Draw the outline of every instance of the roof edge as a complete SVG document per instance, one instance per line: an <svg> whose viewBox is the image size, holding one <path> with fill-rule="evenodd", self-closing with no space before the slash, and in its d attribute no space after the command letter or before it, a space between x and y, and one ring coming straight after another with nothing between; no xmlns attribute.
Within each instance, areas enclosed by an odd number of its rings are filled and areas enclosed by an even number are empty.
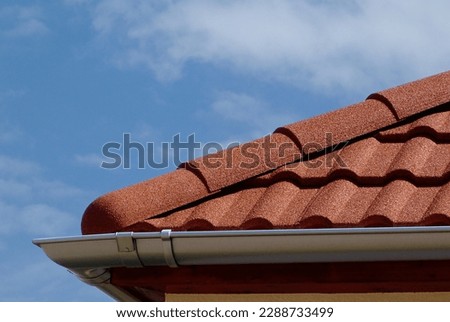
<svg viewBox="0 0 450 322"><path fill-rule="evenodd" d="M215 231L179 231L163 230L159 232L127 232L41 239L36 239L32 242L43 249L47 256L60 265L76 271L96 268L162 266L240 264L312 262L371 261L410 260L429 260L450 259L450 227L435 226L431 227L346 228L313 229L245 230Z"/></svg>

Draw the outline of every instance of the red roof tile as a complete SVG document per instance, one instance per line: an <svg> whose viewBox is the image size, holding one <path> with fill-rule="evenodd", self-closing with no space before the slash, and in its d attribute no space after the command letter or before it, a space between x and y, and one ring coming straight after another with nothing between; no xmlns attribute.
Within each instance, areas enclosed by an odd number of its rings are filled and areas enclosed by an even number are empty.
<svg viewBox="0 0 450 322"><path fill-rule="evenodd" d="M360 103L306 120L294 123L290 125L278 128L274 133L284 133L299 145L303 150L307 145L318 146L324 148L355 138L381 128L392 124L396 122L395 117L386 105L376 100L369 99L364 102Z"/></svg>
<svg viewBox="0 0 450 322"><path fill-rule="evenodd" d="M213 154L197 159L182 165L182 166L199 174L205 181L207 186L210 191L216 191L236 183L276 168L299 159L301 155L300 148L288 137L282 134L274 133L274 134Z"/></svg>
<svg viewBox="0 0 450 322"><path fill-rule="evenodd" d="M384 141L396 141L401 142L407 138L420 135L425 136L429 136L436 141L450 141L450 111L442 111L444 112L428 115L420 118L415 121L404 126L400 126L380 132L377 137Z"/></svg>
<svg viewBox="0 0 450 322"><path fill-rule="evenodd" d="M82 230L84 234L123 231L158 231L162 229L191 230L301 228L433 225L450 225L450 71L371 95L366 101L310 119L279 128L271 135L225 151L191 161L172 173L113 192L99 198L88 207L82 220Z"/></svg>
<svg viewBox="0 0 450 322"><path fill-rule="evenodd" d="M141 220L153 215L169 211L197 200L208 193L206 188L201 180L193 172L182 169L179 169L171 173L127 187L117 191L112 192L100 197L88 206L83 217L82 226L82 231L86 233L93 232L99 233L120 231L125 227L134 224L137 220Z"/></svg>
<svg viewBox="0 0 450 322"><path fill-rule="evenodd" d="M403 119L407 117L448 102L450 101L450 72L445 72L430 77L399 86L376 93L372 94L367 98L372 99L377 99L384 103L391 108L398 119Z"/></svg>

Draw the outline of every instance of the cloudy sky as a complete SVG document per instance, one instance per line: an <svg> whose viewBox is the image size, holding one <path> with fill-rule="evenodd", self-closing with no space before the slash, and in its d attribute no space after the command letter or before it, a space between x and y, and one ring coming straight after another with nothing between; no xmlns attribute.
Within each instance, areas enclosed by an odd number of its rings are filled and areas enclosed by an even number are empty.
<svg viewBox="0 0 450 322"><path fill-rule="evenodd" d="M216 142L224 146L232 142L244 142L267 134L277 127L364 100L372 92L450 69L450 1L322 0L137 1L113 0L18 1L2 0L0 6L0 176L0 301L103 301L109 299L96 289L85 285L46 257L40 249L31 243L32 238L79 235L81 215L90 201L107 192L175 169L174 161L164 168L139 167L136 150L132 154L129 168L104 169L101 162L111 163L112 159L102 154L102 147L109 142L123 143L125 132L133 142L152 143L154 160L161 160L164 142L171 142L176 134L184 142L193 133L199 143Z"/></svg>

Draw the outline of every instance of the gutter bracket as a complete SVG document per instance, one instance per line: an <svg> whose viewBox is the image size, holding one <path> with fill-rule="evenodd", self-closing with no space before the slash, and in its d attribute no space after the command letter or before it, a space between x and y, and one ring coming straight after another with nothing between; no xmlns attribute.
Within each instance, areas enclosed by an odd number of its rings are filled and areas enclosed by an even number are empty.
<svg viewBox="0 0 450 322"><path fill-rule="evenodd" d="M120 252L131 252L135 251L135 245L134 245L132 232L117 232L116 235L116 239L119 253Z"/></svg>
<svg viewBox="0 0 450 322"><path fill-rule="evenodd" d="M161 237L162 243L163 253L166 263L169 267L174 268L178 267L178 265L174 256L172 241L171 236L171 230L169 229L163 229L161 232Z"/></svg>
<svg viewBox="0 0 450 322"><path fill-rule="evenodd" d="M137 251L133 237L133 232L118 232L115 234L116 239L118 254L120 258L122 263L127 267L143 267L139 257Z"/></svg>

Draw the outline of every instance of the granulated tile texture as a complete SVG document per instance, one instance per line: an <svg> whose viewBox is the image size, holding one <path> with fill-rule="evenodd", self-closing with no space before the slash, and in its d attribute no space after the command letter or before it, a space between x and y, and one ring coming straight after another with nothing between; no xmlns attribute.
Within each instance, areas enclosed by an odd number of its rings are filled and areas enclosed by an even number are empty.
<svg viewBox="0 0 450 322"><path fill-rule="evenodd" d="M159 231L163 229L184 230L261 229L405 226L450 225L450 71L440 74L372 94L365 101L309 119L280 127L271 135L231 149L190 161L171 173L101 196L86 209L82 222L82 232L86 234L125 231Z"/></svg>

